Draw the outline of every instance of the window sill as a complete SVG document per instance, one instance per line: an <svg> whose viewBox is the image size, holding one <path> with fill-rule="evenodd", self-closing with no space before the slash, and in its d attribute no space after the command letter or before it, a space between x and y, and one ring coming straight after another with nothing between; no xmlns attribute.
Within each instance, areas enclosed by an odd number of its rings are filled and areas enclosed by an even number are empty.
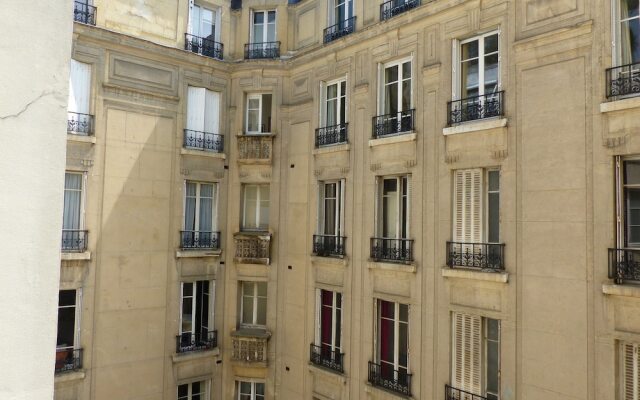
<svg viewBox="0 0 640 400"><path fill-rule="evenodd" d="M221 153L202 150L191 149L182 147L180 152L182 156L183 155L201 156L204 157L222 159L222 160L226 159L226 157L225 153Z"/></svg>
<svg viewBox="0 0 640 400"><path fill-rule="evenodd" d="M629 97L617 100L610 101L606 102L600 104L600 112L603 113L619 111L636 108L640 108L640 97Z"/></svg>
<svg viewBox="0 0 640 400"><path fill-rule="evenodd" d="M449 135L472 132L494 129L504 127L506 127L508 122L507 118L493 118L491 119L486 119L464 122L454 126L443 128L443 135Z"/></svg>
<svg viewBox="0 0 640 400"><path fill-rule="evenodd" d="M67 261L84 260L90 260L91 258L91 252L87 251L83 252L62 252L61 255L61 260Z"/></svg>
<svg viewBox="0 0 640 400"><path fill-rule="evenodd" d="M350 147L349 143L339 143L341 144L329 145L324 146L317 148L312 149L312 154L315 155L345 151L349 151Z"/></svg>
<svg viewBox="0 0 640 400"><path fill-rule="evenodd" d="M487 271L479 271L468 269L460 268L456 268L442 267L442 276L446 278L452 278L467 279L503 283L508 283L508 278L509 274L503 271L499 272Z"/></svg>
<svg viewBox="0 0 640 400"><path fill-rule="evenodd" d="M264 339L268 340L271 336L271 332L266 329L266 327L262 328L252 328L242 327L238 329L231 332L230 336L233 337L247 338Z"/></svg>
<svg viewBox="0 0 640 400"><path fill-rule="evenodd" d="M188 352L184 353L172 354L172 361L175 363L182 362L186 362L194 360L197 360L210 357L216 357L220 355L220 351L218 347L209 350Z"/></svg>
<svg viewBox="0 0 640 400"><path fill-rule="evenodd" d="M346 384L347 380L344 373L342 373L313 363L309 361L308 364L308 370L312 373L321 372L326 374L327 378L331 379L332 378L337 380L341 383Z"/></svg>
<svg viewBox="0 0 640 400"><path fill-rule="evenodd" d="M84 370L76 370L78 371L73 371L55 374L54 381L57 385L57 383L71 382L75 381L82 380L84 379L86 374Z"/></svg>
<svg viewBox="0 0 640 400"><path fill-rule="evenodd" d="M415 273L417 269L415 262L397 263L381 261L376 261L369 259L367 263L369 269L374 269L391 271L395 271L411 273Z"/></svg>
<svg viewBox="0 0 640 400"><path fill-rule="evenodd" d="M417 137L416 131L409 131L411 132L406 132L388 136L374 139L370 139L368 143L369 147L373 147L381 145L385 145L397 143L410 142L415 141Z"/></svg>
<svg viewBox="0 0 640 400"><path fill-rule="evenodd" d="M270 132L256 133L240 132L242 133L237 133L236 136L241 137L275 137L277 133L273 132Z"/></svg>
<svg viewBox="0 0 640 400"><path fill-rule="evenodd" d="M346 256L338 257L328 257L313 255L311 255L311 262L314 264L328 264L341 266L346 267L348 264L348 260Z"/></svg>
<svg viewBox="0 0 640 400"><path fill-rule="evenodd" d="M67 133L67 140L73 142L86 143L95 144L96 142L96 137L93 135L82 135Z"/></svg>
<svg viewBox="0 0 640 400"><path fill-rule="evenodd" d="M211 250L180 250L176 251L176 258L193 258L214 257L219 257L223 251L219 249L215 250L213 249Z"/></svg>
<svg viewBox="0 0 640 400"><path fill-rule="evenodd" d="M619 296L640 298L640 286L628 285L619 285L610 283L606 283L602 285L602 290L605 295L612 295Z"/></svg>

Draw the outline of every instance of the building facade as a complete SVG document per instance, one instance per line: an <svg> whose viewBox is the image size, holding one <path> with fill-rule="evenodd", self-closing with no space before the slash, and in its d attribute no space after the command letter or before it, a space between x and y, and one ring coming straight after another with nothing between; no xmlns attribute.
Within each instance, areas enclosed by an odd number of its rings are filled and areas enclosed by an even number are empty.
<svg viewBox="0 0 640 400"><path fill-rule="evenodd" d="M629 1L525 1L394 0L380 4L372 0L232 1L84 1L75 3L74 41L71 65L56 369L56 399L466 399L638 399L640 395L640 266L636 195L640 141L636 138L640 100L638 5Z"/></svg>

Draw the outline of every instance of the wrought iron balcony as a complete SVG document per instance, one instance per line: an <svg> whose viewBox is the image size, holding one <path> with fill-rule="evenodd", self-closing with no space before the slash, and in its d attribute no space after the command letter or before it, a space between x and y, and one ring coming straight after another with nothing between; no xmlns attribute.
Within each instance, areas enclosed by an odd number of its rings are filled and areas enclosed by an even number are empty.
<svg viewBox="0 0 640 400"><path fill-rule="evenodd" d="M397 262L404 262L408 263L413 261L413 240L411 239L372 238L371 239L371 251L370 255L372 260L376 261Z"/></svg>
<svg viewBox="0 0 640 400"><path fill-rule="evenodd" d="M466 268L486 269L497 270L504 270L504 244L490 243L478 243L456 242L447 241L447 265L451 268L457 268L461 267Z"/></svg>
<svg viewBox="0 0 640 400"><path fill-rule="evenodd" d="M402 371L395 370L387 366L383 366L369 361L368 380L372 385L386 389L407 396L411 396L411 380L412 374L408 374Z"/></svg>
<svg viewBox="0 0 640 400"><path fill-rule="evenodd" d="M181 249L213 249L215 250L220 249L220 232L206 231L198 231L191 230L187 231L181 231Z"/></svg>
<svg viewBox="0 0 640 400"><path fill-rule="evenodd" d="M310 348L310 361L314 364L323 367L327 368L340 373L344 373L344 366L343 361L344 357L344 353L342 353L338 350L332 350L328 347L324 346L317 346L311 343Z"/></svg>
<svg viewBox="0 0 640 400"><path fill-rule="evenodd" d="M96 15L97 11L96 7L86 4L85 2L75 1L74 4L74 21L86 24L92 25L96 25Z"/></svg>
<svg viewBox="0 0 640 400"><path fill-rule="evenodd" d="M313 254L318 256L325 257L343 257L345 254L345 245L346 237L341 236L329 235L313 235Z"/></svg>
<svg viewBox="0 0 640 400"><path fill-rule="evenodd" d="M245 44L244 53L244 59L272 59L280 57L280 40L275 42L269 42L251 43Z"/></svg>
<svg viewBox="0 0 640 400"><path fill-rule="evenodd" d="M317 148L325 146L338 144L347 143L348 123L344 123L340 124L316 129L315 134L315 147Z"/></svg>
<svg viewBox="0 0 640 400"><path fill-rule="evenodd" d="M182 353L202 351L213 349L217 347L217 330L212 331L196 332L195 334L189 333L185 333L176 336L176 353Z"/></svg>
<svg viewBox="0 0 640 400"><path fill-rule="evenodd" d="M254 264L261 264L270 265L270 250L271 234L267 233L236 233L234 236L234 240L236 248L234 261L237 263Z"/></svg>
<svg viewBox="0 0 640 400"><path fill-rule="evenodd" d="M608 276L617 284L631 283L640 284L640 248L636 249L628 248L609 248L609 271Z"/></svg>
<svg viewBox="0 0 640 400"><path fill-rule="evenodd" d="M78 370L82 368L82 349L77 349L68 348L64 349L56 349L55 369L55 373L59 373L71 371Z"/></svg>
<svg viewBox="0 0 640 400"><path fill-rule="evenodd" d="M268 341L271 335L271 333L265 330L257 329L240 329L231 333L232 345L232 353L231 357L233 361L237 361L249 363L267 363L268 359Z"/></svg>
<svg viewBox="0 0 640 400"><path fill-rule="evenodd" d="M446 384L445 385L445 400L487 400L487 397L482 396L460 389L455 388Z"/></svg>
<svg viewBox="0 0 640 400"><path fill-rule="evenodd" d="M194 149L217 153L222 153L224 149L224 136L219 134L210 133L186 129L184 131L184 140L183 144L185 148Z"/></svg>
<svg viewBox="0 0 640 400"><path fill-rule="evenodd" d="M606 69L606 80L607 86L606 97L609 98L621 96L635 95L640 94L640 63L634 63Z"/></svg>
<svg viewBox="0 0 640 400"><path fill-rule="evenodd" d="M324 29L323 34L324 42L325 44L354 32L355 29L356 17L354 16L346 20L342 20L338 23Z"/></svg>
<svg viewBox="0 0 640 400"><path fill-rule="evenodd" d="M94 131L94 119L93 115L72 112L68 112L68 121L67 132L71 134L87 136L92 135Z"/></svg>
<svg viewBox="0 0 640 400"><path fill-rule="evenodd" d="M373 130L372 135L373 139L410 132L414 130L414 119L415 109L414 109L373 117Z"/></svg>
<svg viewBox="0 0 640 400"><path fill-rule="evenodd" d="M420 4L420 0L392 0L385 2L380 5L380 20L383 21L405 12L411 9L418 7Z"/></svg>
<svg viewBox="0 0 640 400"><path fill-rule="evenodd" d="M87 242L88 230L77 230L63 229L62 234L62 239L61 248L63 252L82 252L86 251L87 247Z"/></svg>
<svg viewBox="0 0 640 400"><path fill-rule="evenodd" d="M272 135L242 135L237 137L238 151L238 159L243 161L254 160L270 161L272 157Z"/></svg>
<svg viewBox="0 0 640 400"><path fill-rule="evenodd" d="M187 33L185 35L185 50L201 55L209 57L220 60L224 59L223 58L223 44L215 41L212 39L195 36Z"/></svg>
<svg viewBox="0 0 640 400"><path fill-rule="evenodd" d="M448 125L450 126L461 123L476 120L502 116L504 115L503 108L503 104L504 90L499 92L478 96L470 97L463 99L451 101L448 102Z"/></svg>

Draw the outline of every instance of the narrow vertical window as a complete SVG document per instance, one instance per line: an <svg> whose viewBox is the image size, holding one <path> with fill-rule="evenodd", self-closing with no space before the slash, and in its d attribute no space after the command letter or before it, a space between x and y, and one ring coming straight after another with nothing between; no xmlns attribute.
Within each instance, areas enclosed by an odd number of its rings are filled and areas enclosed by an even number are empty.
<svg viewBox="0 0 640 400"><path fill-rule="evenodd" d="M182 247L187 249L210 248L214 249L219 248L219 234L217 231L217 185L212 183L203 183L187 181L185 185L184 231L182 233Z"/></svg>
<svg viewBox="0 0 640 400"><path fill-rule="evenodd" d="M260 185L248 184L243 186L243 204L242 227L242 231L264 231L268 230L269 224L269 200L270 192L269 185Z"/></svg>
<svg viewBox="0 0 640 400"><path fill-rule="evenodd" d="M59 290L59 297L58 308L57 331L55 373L75 370L81 367L81 350L79 344L79 333L80 309L79 307L81 290Z"/></svg>
<svg viewBox="0 0 640 400"><path fill-rule="evenodd" d="M209 381L199 381L183 384L178 385L177 390L177 400L205 400L209 398Z"/></svg>
<svg viewBox="0 0 640 400"><path fill-rule="evenodd" d="M316 340L311 350L311 359L312 363L332 369L339 372L343 372L343 362L341 350L342 301L342 293L322 289L318 289L317 292Z"/></svg>
<svg viewBox="0 0 640 400"><path fill-rule="evenodd" d="M84 228L83 213L83 187L84 173L67 172L65 176L63 216L62 243L62 250L66 252L82 251L86 250L86 232L82 229Z"/></svg>
<svg viewBox="0 0 640 400"><path fill-rule="evenodd" d="M237 399L240 400L265 400L265 384L260 382L242 381L237 381L237 390L238 394Z"/></svg>
<svg viewBox="0 0 640 400"><path fill-rule="evenodd" d="M247 96L246 121L246 134L253 135L271 132L272 94L251 94Z"/></svg>
<svg viewBox="0 0 640 400"><path fill-rule="evenodd" d="M91 75L91 65L77 61L72 58L70 66L68 109L68 133L82 135L89 135L93 134L93 117L90 111Z"/></svg>
<svg viewBox="0 0 640 400"><path fill-rule="evenodd" d="M222 138L219 134L220 93L203 88L189 86L187 90L187 111L184 142L184 147L217 152L222 152L223 148L223 143Z"/></svg>
<svg viewBox="0 0 640 400"><path fill-rule="evenodd" d="M487 174L487 241L490 243L500 243L500 170L489 170Z"/></svg>
<svg viewBox="0 0 640 400"><path fill-rule="evenodd" d="M498 45L498 33L495 32L466 40L460 42L460 60L458 61L460 66L460 98L466 98L485 95L493 93L497 91L499 86L498 75L499 70L498 65L499 60Z"/></svg>
<svg viewBox="0 0 640 400"><path fill-rule="evenodd" d="M408 386L408 354L409 350L408 333L408 320L409 306L404 304L377 299L378 349L378 360L380 364L380 376L383 380L397 382L398 384Z"/></svg>
<svg viewBox="0 0 640 400"><path fill-rule="evenodd" d="M214 285L213 281L182 282L180 336L177 351L182 352L211 349L217 345L217 339L213 330L213 322L214 298L213 291Z"/></svg>
<svg viewBox="0 0 640 400"><path fill-rule="evenodd" d="M247 327L257 326L262 327L266 326L267 294L267 282L250 282L246 281L241 283L241 308L240 312L241 316L240 325Z"/></svg>

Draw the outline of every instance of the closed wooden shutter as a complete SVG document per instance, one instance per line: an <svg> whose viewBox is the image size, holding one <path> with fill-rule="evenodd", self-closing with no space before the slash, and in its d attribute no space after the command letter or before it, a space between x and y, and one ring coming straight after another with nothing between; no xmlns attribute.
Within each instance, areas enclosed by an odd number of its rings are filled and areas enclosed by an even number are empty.
<svg viewBox="0 0 640 400"><path fill-rule="evenodd" d="M623 400L640 400L639 386L640 376L640 367L639 369L640 360L639 345L630 343L621 343L622 363L622 368L623 370L621 375L622 379Z"/></svg>
<svg viewBox="0 0 640 400"><path fill-rule="evenodd" d="M467 391L479 395L481 394L481 365L482 321L481 317L473 315L458 313L453 313L452 342L452 383L453 387Z"/></svg>
<svg viewBox="0 0 640 400"><path fill-rule="evenodd" d="M206 90L205 97L204 124L204 131L210 133L219 133L219 123L220 101L220 94L214 91Z"/></svg>
<svg viewBox="0 0 640 400"><path fill-rule="evenodd" d="M91 70L91 66L88 64L79 62L72 59L70 66L69 96L68 103L68 111L78 113L89 114L90 100Z"/></svg>
<svg viewBox="0 0 640 400"><path fill-rule="evenodd" d="M483 183L482 181L483 173L482 169L455 170L454 181L454 205L453 220L454 224L453 233L453 241L460 242L476 243L482 241L482 232L483 208L482 204L483 200L482 191Z"/></svg>
<svg viewBox="0 0 640 400"><path fill-rule="evenodd" d="M197 131L204 131L205 96L206 89L202 88L188 86L187 105L187 116L186 129Z"/></svg>

